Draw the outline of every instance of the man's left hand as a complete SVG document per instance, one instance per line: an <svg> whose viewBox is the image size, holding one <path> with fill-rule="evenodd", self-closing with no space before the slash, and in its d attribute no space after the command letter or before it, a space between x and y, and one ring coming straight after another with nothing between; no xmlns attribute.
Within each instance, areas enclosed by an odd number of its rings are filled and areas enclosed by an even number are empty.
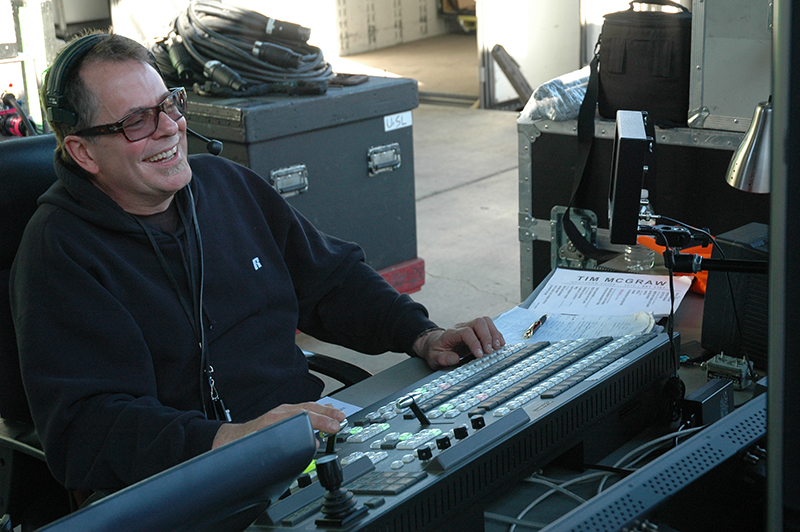
<svg viewBox="0 0 800 532"><path fill-rule="evenodd" d="M506 344L503 337L490 317L479 317L465 323L458 324L454 327L443 330L434 330L418 338L413 347L415 353L426 361L432 369L437 369L458 364L462 356L473 355L478 358L496 351Z"/></svg>

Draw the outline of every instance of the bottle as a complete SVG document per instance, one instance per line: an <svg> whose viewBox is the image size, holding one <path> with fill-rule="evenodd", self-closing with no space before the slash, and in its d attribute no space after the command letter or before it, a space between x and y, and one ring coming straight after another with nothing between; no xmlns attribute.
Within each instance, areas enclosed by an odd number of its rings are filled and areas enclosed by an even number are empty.
<svg viewBox="0 0 800 532"><path fill-rule="evenodd" d="M641 244L632 245L625 246L624 257L625 266L627 270L636 272L647 271L651 269L655 262L655 251ZM647 189L642 189L640 200L639 225L655 225L655 219L653 210L649 202L649 193Z"/></svg>

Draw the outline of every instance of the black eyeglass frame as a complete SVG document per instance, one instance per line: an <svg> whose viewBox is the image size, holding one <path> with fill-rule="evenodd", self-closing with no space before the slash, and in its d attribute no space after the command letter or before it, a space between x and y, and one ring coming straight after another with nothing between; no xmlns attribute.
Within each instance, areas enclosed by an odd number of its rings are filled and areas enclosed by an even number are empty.
<svg viewBox="0 0 800 532"><path fill-rule="evenodd" d="M120 132L130 142L135 142L151 136L158 128L158 120L162 111L173 120L176 121L185 115L187 96L186 91L184 87L169 88L169 94L158 104L152 107L138 110L126 116L114 123L90 127L75 133L73 135L84 137L115 134ZM145 135L138 136L139 132L131 138L125 128L124 123L133 117L147 113L154 113L152 120L154 128ZM174 118L168 111L167 106L170 105L175 97L178 99L174 101L174 107L180 115Z"/></svg>

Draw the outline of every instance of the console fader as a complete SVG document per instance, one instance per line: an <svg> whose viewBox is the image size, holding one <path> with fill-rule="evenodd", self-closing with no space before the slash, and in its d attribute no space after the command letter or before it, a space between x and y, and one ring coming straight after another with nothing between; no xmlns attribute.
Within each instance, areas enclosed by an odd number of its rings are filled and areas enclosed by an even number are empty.
<svg viewBox="0 0 800 532"><path fill-rule="evenodd" d="M344 486L367 511L334 530L441 530L446 523L483 521L482 501L569 450L578 450L582 460L596 461L663 415L662 385L674 373L675 363L666 334L652 334L611 337L509 345L497 352L448 371L439 371L352 416L337 437L336 450L344 470ZM325 489L317 482L305 481L287 497L274 503L248 530L285 529L305 530L326 529L321 512Z"/></svg>

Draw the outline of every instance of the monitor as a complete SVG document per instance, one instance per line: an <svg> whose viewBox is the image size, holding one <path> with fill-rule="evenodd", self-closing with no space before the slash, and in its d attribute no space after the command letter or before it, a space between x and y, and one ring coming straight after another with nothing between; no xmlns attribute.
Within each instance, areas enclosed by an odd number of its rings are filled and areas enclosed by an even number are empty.
<svg viewBox="0 0 800 532"><path fill-rule="evenodd" d="M621 110L617 112L615 134L612 155L611 177L609 191L609 240L613 244L633 245L637 243L637 236L641 193L645 177L652 167L655 143L653 133L648 130L647 113L642 111L633 111Z"/></svg>
<svg viewBox="0 0 800 532"><path fill-rule="evenodd" d="M85 532L117 531L132 532L168 531L173 532L237 532L245 530L271 502L279 497L312 461L316 450L316 442L307 413L303 413L282 421L185 462L108 496L43 528L39 532L64 532L78 530Z"/></svg>

